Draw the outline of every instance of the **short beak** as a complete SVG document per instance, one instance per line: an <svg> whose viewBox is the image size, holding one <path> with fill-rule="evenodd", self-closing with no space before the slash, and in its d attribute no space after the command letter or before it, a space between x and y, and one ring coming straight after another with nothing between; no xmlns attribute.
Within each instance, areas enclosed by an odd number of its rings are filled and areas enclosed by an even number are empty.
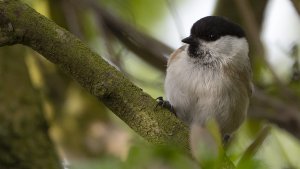
<svg viewBox="0 0 300 169"><path fill-rule="evenodd" d="M195 38L191 36L187 37L181 40L183 41L181 42L192 45L197 45L199 43L196 38Z"/></svg>

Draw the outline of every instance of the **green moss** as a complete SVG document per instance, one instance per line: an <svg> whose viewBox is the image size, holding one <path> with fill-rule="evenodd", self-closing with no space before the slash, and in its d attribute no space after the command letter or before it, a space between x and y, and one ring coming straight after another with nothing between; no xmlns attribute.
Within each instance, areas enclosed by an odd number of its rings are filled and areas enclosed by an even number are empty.
<svg viewBox="0 0 300 169"><path fill-rule="evenodd" d="M75 37L65 30L34 11L26 5L18 1L11 1L6 4L0 4L0 11L3 11L15 28L23 30L22 40L22 44L29 46L41 54L50 61L56 64L86 89L99 99L120 118L131 127L131 128L150 142L160 144L174 144L187 149L188 145L188 131L186 127L168 111L161 109L154 110L156 105L156 101L133 84L121 73L102 59L94 52L89 49L87 45L82 43Z"/></svg>

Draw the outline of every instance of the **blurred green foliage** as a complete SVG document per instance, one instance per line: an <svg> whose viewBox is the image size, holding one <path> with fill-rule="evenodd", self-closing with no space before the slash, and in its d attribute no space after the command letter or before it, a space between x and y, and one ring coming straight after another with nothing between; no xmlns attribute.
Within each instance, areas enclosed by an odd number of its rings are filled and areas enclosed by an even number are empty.
<svg viewBox="0 0 300 169"><path fill-rule="evenodd" d="M69 167L72 169L87 169L85 168L94 169L157 169L181 169L185 168L192 169L198 169L199 167L196 163L175 147L170 145L171 146L159 146L151 145L143 143L138 143L131 147L126 161L122 161L113 157L108 157L100 159L96 159L84 161L84 160L79 163L74 162L74 166L72 165Z"/></svg>
<svg viewBox="0 0 300 169"><path fill-rule="evenodd" d="M91 154L85 146L86 134L89 130L89 124L100 119L109 123L116 122L107 116L108 110L98 103L96 99L88 99L90 96L80 93L78 97L80 98L84 108L74 112L63 110L54 113L63 113L55 126L55 130L59 130L59 135L65 139L57 143L66 145L68 154L73 154L68 157L71 163L70 169L116 169L120 168L131 169L149 168L170 169L179 169L184 168L195 169L199 168L199 164L186 155L178 148L171 145L167 146L162 146L150 145L142 141L135 141L138 136L130 134L131 138L129 141L130 149L125 160L102 151L91 155ZM271 134L258 152L253 158L239 166L240 169L282 168L282 166L289 168L299 168L300 164L298 158L300 155L300 148L299 141L294 138L290 135L276 127L272 126L273 128ZM155 24L163 19L168 12L166 0L103 0L99 2L113 13L143 31L150 34ZM162 88L163 74L153 68L129 51L125 51L121 57L122 64L129 75L134 75L134 77L129 76L133 81L154 97L158 96L162 94ZM265 122L257 121L247 121L236 134L226 151L227 155L236 165L246 148L253 142ZM102 53L104 49L101 41L103 34L98 29L97 19L91 11L80 9L79 18L84 39L88 43L98 52ZM50 13L48 10L58 10L49 8L48 1L32 0L23 0L31 5L37 10L46 15ZM207 156L203 164L203 168L218 168L222 162L219 157ZM71 95L77 92L82 92L77 85L77 89L71 84L68 89L71 91L67 94ZM299 84L293 83L292 85L299 95L300 91ZM124 48L119 44L114 42L115 48L122 50ZM269 86L269 91L274 91L274 96L278 90ZM128 133L133 132L126 128ZM71 104L76 105L76 102ZM205 153L210 155L210 152ZM98 144L103 143L99 141Z"/></svg>
<svg viewBox="0 0 300 169"><path fill-rule="evenodd" d="M154 24L159 20L156 18L163 18L165 15L167 11L166 10L166 1L164 0L128 0L100 0L99 2L106 5L104 6L107 8L118 16L123 18L123 19L143 28L147 31L151 30L153 28L153 24Z"/></svg>

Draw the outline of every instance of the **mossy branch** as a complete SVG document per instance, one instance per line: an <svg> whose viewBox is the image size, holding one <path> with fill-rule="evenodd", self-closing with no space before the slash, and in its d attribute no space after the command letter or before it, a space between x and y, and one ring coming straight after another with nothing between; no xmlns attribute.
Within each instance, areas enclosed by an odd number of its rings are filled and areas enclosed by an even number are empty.
<svg viewBox="0 0 300 169"><path fill-rule="evenodd" d="M188 150L188 131L187 127L168 111L161 109L155 110L156 101L132 83L120 72L110 65L77 38L65 30L35 11L27 5L18 0L0 0L0 46L7 45L11 45L19 43L32 48L50 61L58 66L92 94L98 98L121 119L140 135L150 142L160 144L175 144Z"/></svg>
<svg viewBox="0 0 300 169"><path fill-rule="evenodd" d="M36 12L28 6L18 0L0 0L0 46L18 44L22 44L32 48L41 54L50 61L57 65L92 94L98 98L109 108L135 131L140 135L150 142L158 144L174 144L188 150L188 131L187 127L174 117L170 112L160 109L155 110L156 101L133 84L121 73L107 63L98 55L89 49L89 47L65 30ZM259 138L257 143L255 142L251 148L247 152L245 158L250 156L258 149L254 146L260 144L267 134L268 129L266 129ZM223 165L223 168L234 168L230 160L225 158L225 162L228 162L228 166Z"/></svg>
<svg viewBox="0 0 300 169"><path fill-rule="evenodd" d="M155 109L157 103L155 100L132 83L120 72L110 65L77 38L64 29L60 27L35 11L27 5L18 0L0 0L0 46L8 45L21 44L28 46L38 52L47 59L58 66L82 86L104 103L114 113L136 132L150 142L157 144L173 144L187 151L189 149L188 138L188 128L172 114L168 111L160 108ZM226 158L224 168L235 168L230 160Z"/></svg>

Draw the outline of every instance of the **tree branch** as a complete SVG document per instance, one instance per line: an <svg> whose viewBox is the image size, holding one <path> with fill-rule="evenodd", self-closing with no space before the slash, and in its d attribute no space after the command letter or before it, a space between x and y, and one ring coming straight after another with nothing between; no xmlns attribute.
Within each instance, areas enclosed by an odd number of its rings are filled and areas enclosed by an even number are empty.
<svg viewBox="0 0 300 169"><path fill-rule="evenodd" d="M160 144L175 144L188 150L188 131L187 127L168 111L160 109L154 111L156 101L133 84L119 72L100 57L79 40L68 32L55 24L36 12L28 6L18 0L2 0L0 3L0 34L7 34L6 37L11 39L0 42L0 46L19 43L26 45L37 51L50 61L54 63L73 78L92 94L98 98L119 117L135 131L150 142ZM11 32L6 29L8 24L12 25L14 31Z"/></svg>
<svg viewBox="0 0 300 169"><path fill-rule="evenodd" d="M99 99L120 118L136 132L150 142L158 144L172 144L186 151L189 150L188 137L188 128L172 114L168 111L159 108L155 111L156 101L133 84L118 71L113 67L107 63L100 57L79 40L64 29L58 26L33 10L25 4L17 0L2 0L0 3L0 28L4 27L7 23L11 23L15 31L20 29L19 33L13 31L14 38L10 39L11 44L20 43L30 47L42 54L45 58L59 66L60 68L72 77L82 86ZM226 156L224 161L225 165L221 168L235 168L233 164ZM1 29L0 33L7 33L7 31ZM6 45L6 43L0 43L0 46Z"/></svg>
<svg viewBox="0 0 300 169"><path fill-rule="evenodd" d="M16 37L12 26L11 23L7 22L5 23L7 24L2 25L4 26L0 28L0 45L7 45L14 44L17 40L17 38ZM1 16L1 11L0 13L0 18Z"/></svg>
<svg viewBox="0 0 300 169"><path fill-rule="evenodd" d="M260 89L256 89L253 96L249 110L249 115L251 118L260 119L266 119L271 122L276 124L280 127L283 128L292 134L299 139L300 139L300 117L299 108L292 105L293 104L288 104L284 103L279 99L268 95Z"/></svg>
<svg viewBox="0 0 300 169"><path fill-rule="evenodd" d="M167 56L173 52L173 49L161 42L139 31L131 25L124 22L110 12L101 7L97 1L93 0L79 1L77 0L78 4L82 4L82 5L87 7L93 9L99 19L106 28L121 42L129 49L133 52L138 55L144 60L151 65L157 68L162 71L166 71L167 60Z"/></svg>

